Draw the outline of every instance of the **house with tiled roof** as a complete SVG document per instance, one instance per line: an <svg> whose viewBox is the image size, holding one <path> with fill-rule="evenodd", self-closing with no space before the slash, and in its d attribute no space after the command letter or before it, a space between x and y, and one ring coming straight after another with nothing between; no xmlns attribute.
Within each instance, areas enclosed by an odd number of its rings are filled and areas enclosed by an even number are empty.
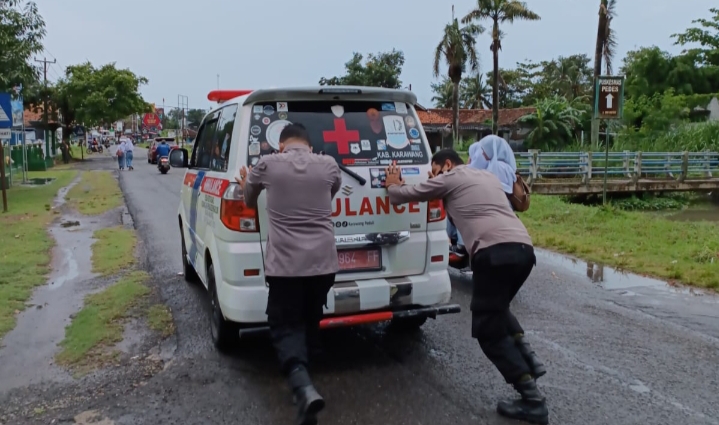
<svg viewBox="0 0 719 425"><path fill-rule="evenodd" d="M442 146L443 141L447 146L452 140L451 132L453 111L449 109L423 109L417 108L417 115L434 150L438 146ZM459 109L459 126L461 138L473 138L477 140L491 133L492 129L492 110L486 109ZM519 121L523 116L533 113L537 109L530 107L499 110L499 135L509 141L513 148L520 148L528 130L520 126Z"/></svg>

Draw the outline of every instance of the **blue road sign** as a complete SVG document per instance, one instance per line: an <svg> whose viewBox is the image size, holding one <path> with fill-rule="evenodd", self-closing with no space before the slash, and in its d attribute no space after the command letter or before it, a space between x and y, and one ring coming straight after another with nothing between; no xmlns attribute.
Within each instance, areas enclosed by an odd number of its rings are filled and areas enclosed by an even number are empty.
<svg viewBox="0 0 719 425"><path fill-rule="evenodd" d="M0 129L5 129L12 128L13 124L11 103L12 103L11 95L8 93L0 93Z"/></svg>

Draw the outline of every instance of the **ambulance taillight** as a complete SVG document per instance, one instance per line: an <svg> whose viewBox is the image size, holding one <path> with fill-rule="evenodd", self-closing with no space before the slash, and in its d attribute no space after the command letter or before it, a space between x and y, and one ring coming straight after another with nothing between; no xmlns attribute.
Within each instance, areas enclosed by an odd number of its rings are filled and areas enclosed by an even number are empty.
<svg viewBox="0 0 719 425"><path fill-rule="evenodd" d="M225 191L222 197L220 211L220 218L224 226L231 230L240 232L253 233L259 231L259 223L257 210L246 206L244 199L243 192L238 183L231 183Z"/></svg>
<svg viewBox="0 0 719 425"><path fill-rule="evenodd" d="M443 221L446 217L446 213L444 209L442 200L433 200L428 202L427 217L427 223L435 222Z"/></svg>

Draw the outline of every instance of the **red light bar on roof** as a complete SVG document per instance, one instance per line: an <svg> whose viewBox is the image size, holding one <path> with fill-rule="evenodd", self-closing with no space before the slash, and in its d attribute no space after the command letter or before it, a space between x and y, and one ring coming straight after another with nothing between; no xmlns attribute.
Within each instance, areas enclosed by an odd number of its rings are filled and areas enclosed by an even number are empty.
<svg viewBox="0 0 719 425"><path fill-rule="evenodd" d="M209 93L207 97L209 101L214 102L222 103L229 100L237 97L246 95L252 93L253 90L214 90Z"/></svg>

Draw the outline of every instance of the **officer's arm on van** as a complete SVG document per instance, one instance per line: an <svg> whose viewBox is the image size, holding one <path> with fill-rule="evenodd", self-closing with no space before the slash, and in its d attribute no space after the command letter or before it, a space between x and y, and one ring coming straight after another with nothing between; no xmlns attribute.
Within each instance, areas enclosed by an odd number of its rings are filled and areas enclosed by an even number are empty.
<svg viewBox="0 0 719 425"><path fill-rule="evenodd" d="M342 180L341 170L340 169L336 162L332 161L333 167L331 168L332 172L331 179L332 177L331 195L332 200L338 192L341 186Z"/></svg>
<svg viewBox="0 0 719 425"><path fill-rule="evenodd" d="M256 208L258 199L261 192L265 187L263 178L266 176L267 164L262 158L255 167L251 169L248 175L244 190L244 201L248 208Z"/></svg>
<svg viewBox="0 0 719 425"><path fill-rule="evenodd" d="M387 188L390 201L394 205L398 205L411 202L425 202L437 199L442 199L447 195L451 188L449 183L444 175L440 175L415 185L393 185Z"/></svg>

